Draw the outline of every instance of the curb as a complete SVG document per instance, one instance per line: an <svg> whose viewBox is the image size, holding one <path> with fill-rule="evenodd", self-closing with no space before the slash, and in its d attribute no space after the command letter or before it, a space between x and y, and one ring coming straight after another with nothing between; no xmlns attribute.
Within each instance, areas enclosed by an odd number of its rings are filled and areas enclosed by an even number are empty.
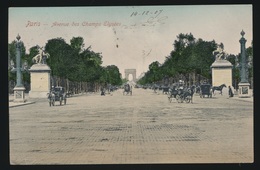
<svg viewBox="0 0 260 170"><path fill-rule="evenodd" d="M254 99L255 98L251 97L253 99L245 98L246 99L236 97L234 98L235 97L231 98L234 100L241 101L254 103Z"/></svg>
<svg viewBox="0 0 260 170"><path fill-rule="evenodd" d="M12 104L11 107L9 103L9 108L11 108L21 106L32 104L37 103L35 101L33 102L27 102L13 105Z"/></svg>

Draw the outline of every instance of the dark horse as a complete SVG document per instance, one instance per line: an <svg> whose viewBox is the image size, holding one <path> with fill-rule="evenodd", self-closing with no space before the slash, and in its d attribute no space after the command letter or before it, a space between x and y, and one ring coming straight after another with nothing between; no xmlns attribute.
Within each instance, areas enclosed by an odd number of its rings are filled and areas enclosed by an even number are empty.
<svg viewBox="0 0 260 170"><path fill-rule="evenodd" d="M219 86L214 86L213 85L212 90L213 95L215 90L221 91L220 92L221 96L222 95L222 91L223 87L227 87L225 86L227 85L223 84Z"/></svg>
<svg viewBox="0 0 260 170"><path fill-rule="evenodd" d="M193 96L196 91L196 87L197 86L193 85L189 88L188 89L188 95L190 96L190 100L192 104L193 102Z"/></svg>

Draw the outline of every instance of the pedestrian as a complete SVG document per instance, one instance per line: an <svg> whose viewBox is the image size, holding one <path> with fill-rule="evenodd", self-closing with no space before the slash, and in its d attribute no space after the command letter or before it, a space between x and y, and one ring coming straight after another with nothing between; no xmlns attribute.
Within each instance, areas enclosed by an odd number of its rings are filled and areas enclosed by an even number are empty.
<svg viewBox="0 0 260 170"><path fill-rule="evenodd" d="M233 97L233 95L234 95L231 87L229 86L228 85L229 92L228 90L229 94L229 97Z"/></svg>
<svg viewBox="0 0 260 170"><path fill-rule="evenodd" d="M101 89L101 96L105 96L105 91L103 87Z"/></svg>

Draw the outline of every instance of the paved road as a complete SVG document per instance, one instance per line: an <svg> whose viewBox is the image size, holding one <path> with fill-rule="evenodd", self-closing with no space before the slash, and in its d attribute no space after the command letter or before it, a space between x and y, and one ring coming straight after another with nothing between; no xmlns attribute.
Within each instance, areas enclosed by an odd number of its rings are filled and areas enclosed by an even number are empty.
<svg viewBox="0 0 260 170"><path fill-rule="evenodd" d="M212 98L201 98L195 94L193 104L181 103L177 103L175 100L171 103L168 102L167 96L160 93L156 94L151 90L133 89L133 96L122 96L122 90L117 91L110 95L102 96L98 94L86 94L69 98L66 105L50 107L45 99L38 100L33 104L10 108L10 159L12 164L121 164L144 163L148 164L159 163L246 163L253 162L253 102L238 100L236 97L228 99L226 95L216 95Z"/></svg>

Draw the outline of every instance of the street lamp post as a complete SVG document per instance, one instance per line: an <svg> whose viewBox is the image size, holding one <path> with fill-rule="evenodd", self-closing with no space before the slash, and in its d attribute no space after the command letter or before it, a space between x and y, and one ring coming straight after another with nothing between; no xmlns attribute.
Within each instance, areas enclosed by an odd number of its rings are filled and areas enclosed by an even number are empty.
<svg viewBox="0 0 260 170"><path fill-rule="evenodd" d="M242 36L240 40L239 41L241 45L241 61L239 65L240 71L240 81L238 85L239 87L239 97L250 97L250 93L249 89L250 85L248 81L248 64L246 54L246 50L245 46L246 40L244 37L245 33L242 29L241 33L241 37Z"/></svg>
<svg viewBox="0 0 260 170"><path fill-rule="evenodd" d="M16 72L16 86L14 88L14 102L26 102L24 93L25 89L25 88L22 82L22 71L23 71L27 68L22 68L21 65L21 47L23 43L24 42L20 41L21 38L19 34L18 34L16 38L17 39L16 44L16 68L14 68L14 64L12 64L12 71L15 72ZM24 67L27 67L27 63L26 64L25 62Z"/></svg>

